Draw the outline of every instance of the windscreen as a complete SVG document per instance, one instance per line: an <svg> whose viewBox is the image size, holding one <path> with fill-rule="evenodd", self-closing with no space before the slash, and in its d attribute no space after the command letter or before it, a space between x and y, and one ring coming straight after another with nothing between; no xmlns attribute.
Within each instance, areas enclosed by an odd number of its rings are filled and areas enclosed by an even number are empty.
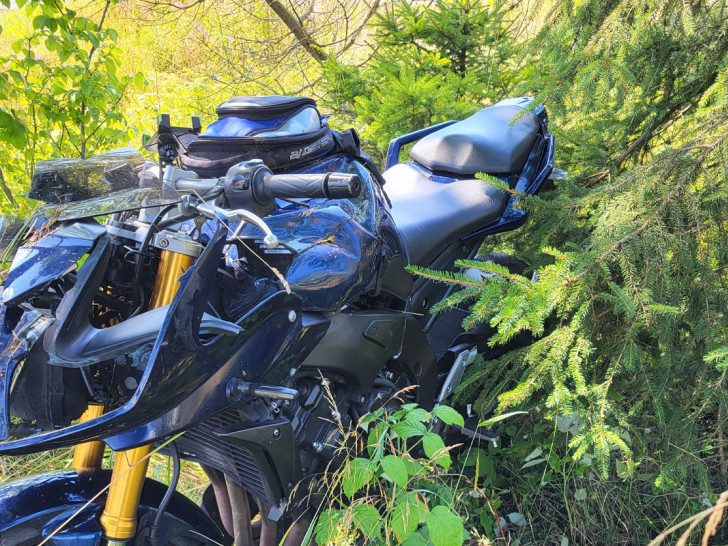
<svg viewBox="0 0 728 546"><path fill-rule="evenodd" d="M18 245L10 244L17 238L22 239L32 226L37 227L49 221L68 220L102 216L123 211L162 206L178 202L180 198L174 190L164 187L159 176L159 167L157 163L144 160L139 152L130 148L124 148L86 159L61 158L41 161L37 164L28 196L50 204L41 206L26 219L10 214L0 217L0 267L12 257L6 250Z"/></svg>
<svg viewBox="0 0 728 546"><path fill-rule="evenodd" d="M85 159L73 158L57 158L39 161L36 165L28 195L29 198L56 204L78 201L106 195L118 191L139 188L139 174L144 167L145 161L139 152L131 148L122 148L110 152Z"/></svg>

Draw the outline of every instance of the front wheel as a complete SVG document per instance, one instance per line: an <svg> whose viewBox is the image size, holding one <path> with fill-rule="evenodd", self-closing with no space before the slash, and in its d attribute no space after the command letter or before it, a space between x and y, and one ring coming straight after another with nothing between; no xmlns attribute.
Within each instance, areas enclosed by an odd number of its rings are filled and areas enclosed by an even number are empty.
<svg viewBox="0 0 728 546"><path fill-rule="evenodd" d="M61 543L79 546L94 546L100 542L101 534L98 518L106 499L106 493L91 501L109 482L112 473L106 469L80 475L74 471L61 472L30 477L8 483L0 488L0 546L36 546L52 535L58 539L50 544ZM231 543L203 510L183 495L175 492L162 518L158 539L159 546L210 546ZM144 485L138 513L139 523L137 537L127 546L148 546L147 539L159 505L168 487L163 484L147 478Z"/></svg>

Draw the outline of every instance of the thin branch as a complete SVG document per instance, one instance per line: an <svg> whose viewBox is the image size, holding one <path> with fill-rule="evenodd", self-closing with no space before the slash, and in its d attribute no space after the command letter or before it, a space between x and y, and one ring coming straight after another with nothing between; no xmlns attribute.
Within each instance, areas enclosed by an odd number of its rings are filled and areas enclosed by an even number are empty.
<svg viewBox="0 0 728 546"><path fill-rule="evenodd" d="M635 230L627 234L616 242L605 252L597 258L594 261L589 267L576 276L565 283L566 287L580 280L590 273L594 268L626 243L639 235L647 229L653 221L661 215L671 201L693 178L701 168L704 160L707 155L707 150L685 175L681 181L673 188L663 200L660 205L650 217L639 227Z"/></svg>
<svg viewBox="0 0 728 546"><path fill-rule="evenodd" d="M313 40L311 36L303 27L299 19L288 11L278 0L265 0L266 4L273 10L294 35L301 45L309 54L313 59L320 63L325 62L328 57L323 51L321 47Z"/></svg>
<svg viewBox="0 0 728 546"><path fill-rule="evenodd" d="M17 212L18 207L17 203L9 187L7 186L2 169L0 167L0 187L5 195L12 205Z"/></svg>

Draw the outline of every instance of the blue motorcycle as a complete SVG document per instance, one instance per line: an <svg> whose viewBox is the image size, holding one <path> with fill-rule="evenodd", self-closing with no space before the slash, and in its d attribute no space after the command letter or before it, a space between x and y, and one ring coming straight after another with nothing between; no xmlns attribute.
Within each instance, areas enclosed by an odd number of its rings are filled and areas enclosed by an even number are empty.
<svg viewBox="0 0 728 546"><path fill-rule="evenodd" d="M383 174L362 150L355 131L331 131L312 99L301 97L236 97L217 108L218 119L203 132L196 117L189 128L171 126L168 115L160 117L157 133L144 143L160 160L151 163L129 149L84 161L48 161L37 167L30 195L51 203L26 224L31 230L16 253L3 284L0 317L0 455L8 457L75 445L73 470L19 479L0 487L0 545L73 544L190 545L278 543L287 529L286 544L300 544L310 520L307 491L327 465L335 464L343 431L396 395L428 409L448 402L476 353L488 350L489 327L462 330L463 309L433 316L428 309L453 289L407 272L408 264L453 271L456 259L475 258L485 236L522 226L528 213L517 207L517 193L535 194L553 174L554 137L548 132L546 109L528 99L504 100L461 121L443 123L392 140ZM181 459L200 463L211 482L199 507L175 490ZM147 462L154 450L170 456L174 470L169 487L146 477ZM458 432L488 441L473 415ZM480 171L498 178L518 192L508 193L475 177ZM115 451L113 470L101 469L105 446ZM412 143L409 162L399 163L402 147ZM513 265L508 256L496 255L490 259Z"/></svg>

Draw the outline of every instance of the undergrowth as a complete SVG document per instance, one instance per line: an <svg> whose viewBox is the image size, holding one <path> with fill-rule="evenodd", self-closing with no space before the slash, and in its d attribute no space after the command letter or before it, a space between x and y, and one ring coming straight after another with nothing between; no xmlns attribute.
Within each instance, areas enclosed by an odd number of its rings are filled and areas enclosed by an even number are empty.
<svg viewBox="0 0 728 546"><path fill-rule="evenodd" d="M69 470L72 468L73 448L64 448L21 456L0 456L0 485L32 475ZM210 482L198 464L188 461L181 461L181 470L177 490L185 495L198 504L205 490ZM171 458L154 453L150 460L147 476L168 485L172 475ZM113 453L107 446L102 467L109 469L113 468Z"/></svg>

